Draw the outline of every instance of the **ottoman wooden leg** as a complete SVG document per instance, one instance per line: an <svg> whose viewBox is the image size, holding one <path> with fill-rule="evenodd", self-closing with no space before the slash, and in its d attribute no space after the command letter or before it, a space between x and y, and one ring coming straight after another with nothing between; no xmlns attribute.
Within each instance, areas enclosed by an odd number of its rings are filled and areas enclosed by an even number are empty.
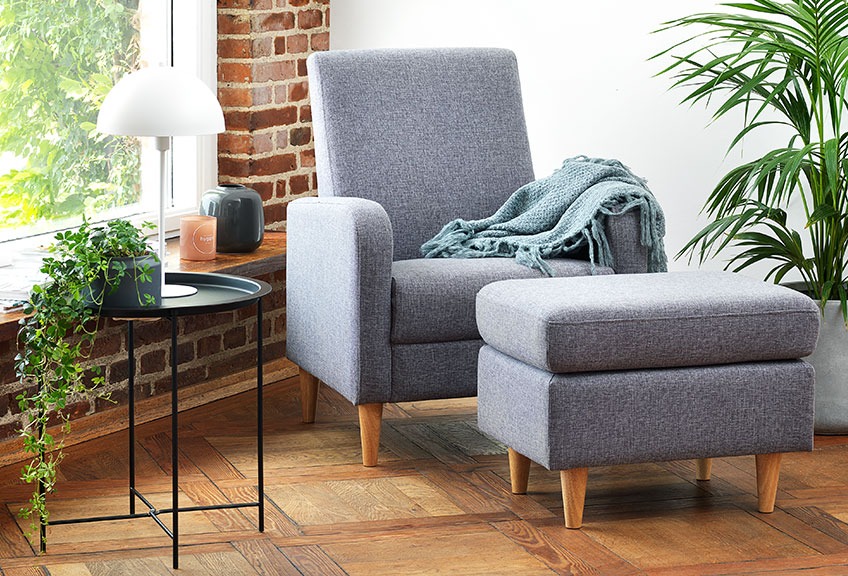
<svg viewBox="0 0 848 576"><path fill-rule="evenodd" d="M560 471L562 494L564 507L565 527L571 529L579 529L582 525L582 521L588 474L588 469L586 467Z"/></svg>
<svg viewBox="0 0 848 576"><path fill-rule="evenodd" d="M710 458L702 458L696 460L696 480L701 481L706 481L710 480L711 475L712 459Z"/></svg>
<svg viewBox="0 0 848 576"><path fill-rule="evenodd" d="M758 508L761 513L771 513L774 509L780 469L782 454L778 453L770 454L759 454L755 456L756 460L757 483L758 497Z"/></svg>
<svg viewBox="0 0 848 576"><path fill-rule="evenodd" d="M530 459L509 447L508 451L511 487L512 494L525 494L527 490L529 475Z"/></svg>

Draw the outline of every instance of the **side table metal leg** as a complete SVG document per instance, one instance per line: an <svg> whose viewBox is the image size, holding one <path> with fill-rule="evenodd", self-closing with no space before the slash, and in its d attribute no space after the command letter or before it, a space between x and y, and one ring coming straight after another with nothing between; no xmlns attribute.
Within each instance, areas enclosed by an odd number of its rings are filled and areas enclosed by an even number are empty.
<svg viewBox="0 0 848 576"><path fill-rule="evenodd" d="M257 302L257 452L258 464L257 468L258 474L258 527L260 532L264 532L264 475L263 452L263 333L263 311L261 297Z"/></svg>
<svg viewBox="0 0 848 576"><path fill-rule="evenodd" d="M171 379L172 393L171 397L172 441L172 526L173 537L172 542L173 568L178 570L179 522L178 465L178 383L177 374L178 370L177 343L177 331L178 325L176 313L170 317L171 325Z"/></svg>
<svg viewBox="0 0 848 576"><path fill-rule="evenodd" d="M129 457L129 514L135 514L135 438L134 429L135 425L134 402L135 361L134 352L134 322L129 319L127 327L128 374L128 401Z"/></svg>

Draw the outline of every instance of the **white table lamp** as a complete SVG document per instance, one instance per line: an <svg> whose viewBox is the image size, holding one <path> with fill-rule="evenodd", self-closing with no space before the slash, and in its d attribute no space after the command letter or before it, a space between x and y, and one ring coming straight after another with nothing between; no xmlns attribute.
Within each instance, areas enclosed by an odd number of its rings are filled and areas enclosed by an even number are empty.
<svg viewBox="0 0 848 576"><path fill-rule="evenodd" d="M97 130L108 134L155 138L155 145L160 154L160 194L158 232L159 256L162 266L162 297L186 296L195 293L196 289L186 286L165 284L165 253L164 220L167 187L166 156L173 136L194 136L219 133L225 130L223 111L214 93L197 76L169 67L150 67L131 73L120 80L107 95L100 109L97 122Z"/></svg>

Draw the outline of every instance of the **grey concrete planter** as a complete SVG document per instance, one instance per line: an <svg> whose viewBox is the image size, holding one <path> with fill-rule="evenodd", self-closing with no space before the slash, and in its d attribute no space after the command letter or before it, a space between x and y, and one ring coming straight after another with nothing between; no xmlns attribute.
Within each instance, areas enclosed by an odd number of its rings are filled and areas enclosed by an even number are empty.
<svg viewBox="0 0 848 576"><path fill-rule="evenodd" d="M816 350L813 354L805 359L815 368L816 383L815 388L815 431L820 434L848 434L848 330L845 326L838 301L828 301L822 319L820 334Z"/></svg>
<svg viewBox="0 0 848 576"><path fill-rule="evenodd" d="M127 266L126 274L116 286L111 279L104 289L104 279L99 279L91 284L91 291L95 294L102 294L104 308L137 308L143 304L139 302L140 294L151 294L155 299L157 305L161 304L161 264L153 256L129 258L115 258L112 262L119 261ZM150 282L140 282L136 285L135 276L135 266L148 265L153 269ZM114 274L110 269L114 267L114 263L110 268L109 278L113 278Z"/></svg>

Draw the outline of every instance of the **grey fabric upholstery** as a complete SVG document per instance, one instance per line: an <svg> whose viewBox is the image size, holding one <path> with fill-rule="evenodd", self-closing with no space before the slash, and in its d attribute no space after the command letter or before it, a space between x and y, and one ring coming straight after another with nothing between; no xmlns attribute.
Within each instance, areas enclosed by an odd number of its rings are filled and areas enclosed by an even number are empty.
<svg viewBox="0 0 848 576"><path fill-rule="evenodd" d="M376 202L355 198L308 198L291 203L288 210L287 256L286 273L287 357L333 387L355 404L384 401L391 394L390 313L391 269L391 226L384 210Z"/></svg>
<svg viewBox="0 0 848 576"><path fill-rule="evenodd" d="M315 133L317 171L320 195L361 197L375 200L386 209L394 228L394 260L420 258L420 245L438 232L444 224L456 218L478 219L495 212L513 191L534 178L525 124L516 59L512 52L499 49L454 49L335 51L313 53L307 62Z"/></svg>
<svg viewBox="0 0 848 576"><path fill-rule="evenodd" d="M475 316L475 300L480 289L492 282L505 279L534 278L543 278L542 272L516 263L512 258L490 259L421 259L397 261L392 264L392 318L391 343L418 343L473 339L480 339ZM585 260L555 259L549 261L557 277L590 275L591 265ZM595 274L613 274L612 269L598 266Z"/></svg>
<svg viewBox="0 0 848 576"><path fill-rule="evenodd" d="M809 355L815 348L819 328L820 310L810 298L794 290L726 272L692 272L661 274L637 274L495 282L484 287L477 297L477 322L483 339L501 352L541 369L554 373L645 368L661 368L800 358Z"/></svg>
<svg viewBox="0 0 848 576"><path fill-rule="evenodd" d="M813 400L814 378L812 367L799 360L648 370L559 374L551 374L484 346L479 355L478 425L481 430L550 470L630 463L811 450L813 437Z"/></svg>
<svg viewBox="0 0 848 576"><path fill-rule="evenodd" d="M474 293L488 281L538 275L508 259L418 261L420 245L453 218L481 218L494 212L514 190L533 178L515 56L501 49L428 49L404 50L329 51L310 55L308 67L320 199L297 199L288 205L287 296L287 356L355 404L468 396L476 393L476 365L479 340L474 319ZM639 245L641 233L638 214L633 212L606 220L616 270L646 271L646 253ZM590 273L587 262L563 261L551 265L567 274Z"/></svg>

